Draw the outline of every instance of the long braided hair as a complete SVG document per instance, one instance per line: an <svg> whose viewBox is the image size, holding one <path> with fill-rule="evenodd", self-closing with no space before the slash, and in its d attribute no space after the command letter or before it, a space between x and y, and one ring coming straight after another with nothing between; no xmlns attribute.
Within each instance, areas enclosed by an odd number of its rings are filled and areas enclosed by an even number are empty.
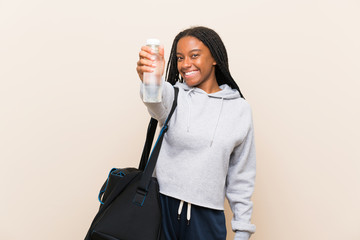
<svg viewBox="0 0 360 240"><path fill-rule="evenodd" d="M226 84L230 86L230 87L239 91L241 97L244 98L243 94L241 92L239 87L234 80L231 75L229 69L228 58L226 49L219 35L213 30L206 27L201 26L197 26L185 30L179 33L175 38L173 42L167 67L166 74L166 80L173 85L178 81L183 83L183 79L179 76L179 72L177 66L177 59L176 52L178 41L182 38L187 36L191 36L196 38L202 42L205 46L209 48L210 52L217 64L215 66L215 75L218 85Z"/></svg>

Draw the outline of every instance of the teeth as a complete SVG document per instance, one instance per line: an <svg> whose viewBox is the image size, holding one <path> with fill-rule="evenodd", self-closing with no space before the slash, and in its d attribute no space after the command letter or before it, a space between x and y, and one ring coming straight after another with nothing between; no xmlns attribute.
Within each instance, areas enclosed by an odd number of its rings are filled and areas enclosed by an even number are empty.
<svg viewBox="0 0 360 240"><path fill-rule="evenodd" d="M186 76L194 74L196 71L192 71L190 72L186 72L185 75Z"/></svg>

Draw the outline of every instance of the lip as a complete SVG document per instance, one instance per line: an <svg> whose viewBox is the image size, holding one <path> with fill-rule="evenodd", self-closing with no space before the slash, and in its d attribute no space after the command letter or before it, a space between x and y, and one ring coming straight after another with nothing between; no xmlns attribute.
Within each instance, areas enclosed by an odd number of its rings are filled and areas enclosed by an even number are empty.
<svg viewBox="0 0 360 240"><path fill-rule="evenodd" d="M190 70L192 71L188 71L184 72L183 70L183 75L186 79L187 78L191 77L195 75L200 71L198 70Z"/></svg>

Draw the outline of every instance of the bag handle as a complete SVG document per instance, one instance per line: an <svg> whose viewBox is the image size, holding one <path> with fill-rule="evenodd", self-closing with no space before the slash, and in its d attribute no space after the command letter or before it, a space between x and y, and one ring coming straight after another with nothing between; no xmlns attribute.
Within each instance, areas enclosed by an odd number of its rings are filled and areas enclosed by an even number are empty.
<svg viewBox="0 0 360 240"><path fill-rule="evenodd" d="M157 120L151 119L148 127L148 131L140 163L139 167L143 172L139 184L138 188L133 201L136 204L142 206L145 200L151 180L152 175L156 165L157 160L161 147L165 132L168 130L168 124L177 106L177 101L179 89L176 87L174 87L174 98L171 110L161 130L152 152L151 153L150 158L148 158L151 146L154 136L157 124ZM148 161L145 160L148 159Z"/></svg>

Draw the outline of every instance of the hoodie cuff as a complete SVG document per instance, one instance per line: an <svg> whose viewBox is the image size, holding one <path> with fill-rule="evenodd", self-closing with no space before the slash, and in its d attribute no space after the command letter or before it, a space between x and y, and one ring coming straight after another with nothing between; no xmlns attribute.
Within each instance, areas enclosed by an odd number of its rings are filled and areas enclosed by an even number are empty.
<svg viewBox="0 0 360 240"><path fill-rule="evenodd" d="M236 231L235 234L234 240L247 240L249 239L251 234L250 232L242 231Z"/></svg>

